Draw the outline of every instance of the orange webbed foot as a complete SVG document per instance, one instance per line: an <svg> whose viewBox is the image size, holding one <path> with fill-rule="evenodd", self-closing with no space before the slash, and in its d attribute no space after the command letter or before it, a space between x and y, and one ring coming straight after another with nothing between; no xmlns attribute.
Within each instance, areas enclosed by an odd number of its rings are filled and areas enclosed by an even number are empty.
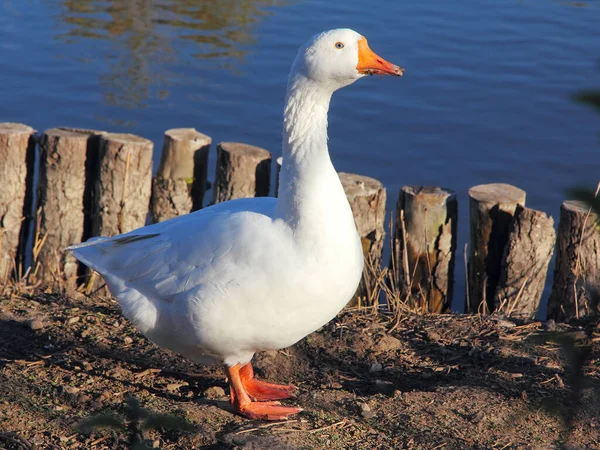
<svg viewBox="0 0 600 450"><path fill-rule="evenodd" d="M263 400L274 400L292 397L295 386L287 385L279 385L260 381L255 379L251 364L248 363L243 366L239 364L227 368L228 379L229 377L231 399L235 412L244 417L256 420L282 420L286 419L291 415L301 412L302 408L294 407L282 406L278 401L260 401Z"/></svg>
<svg viewBox="0 0 600 450"><path fill-rule="evenodd" d="M240 368L240 377L246 391L252 400L260 401L277 400L295 397L296 386L290 385L282 385L261 381L255 378L251 363L248 363Z"/></svg>
<svg viewBox="0 0 600 450"><path fill-rule="evenodd" d="M297 407L292 407L282 406L277 402L251 402L240 406L234 405L234 408L237 413L244 417L255 420L285 420L291 415L296 414L302 411L302 409Z"/></svg>
<svg viewBox="0 0 600 450"><path fill-rule="evenodd" d="M292 385L281 385L265 382L254 379L249 382L243 384L249 396L254 400L258 401L277 400L295 397L294 393L297 388Z"/></svg>

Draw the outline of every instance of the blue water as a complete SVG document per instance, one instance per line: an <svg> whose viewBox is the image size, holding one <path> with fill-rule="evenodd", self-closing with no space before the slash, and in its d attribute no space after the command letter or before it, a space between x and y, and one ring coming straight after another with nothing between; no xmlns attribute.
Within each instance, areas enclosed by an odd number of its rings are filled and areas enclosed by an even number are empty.
<svg viewBox="0 0 600 450"><path fill-rule="evenodd" d="M280 156L281 115L287 73L299 45L316 32L341 26L354 28L368 38L372 49L385 58L406 68L406 76L400 79L367 78L335 94L330 115L330 151L337 170L369 175L382 181L388 190L388 207L392 207L403 184L440 185L456 190L459 200L459 251L468 239L468 188L479 183L508 182L526 190L528 206L548 212L556 218L567 188L575 184L594 188L600 178L600 116L570 100L578 89L600 87L600 3L541 0L387 1L373 2L346 0L342 2L266 0L260 1L144 0L0 0L0 121L24 122L40 130L61 125L136 133L156 142L156 163L164 130L175 127L194 127L218 140L241 141L267 148ZM464 293L462 252L457 260L456 307L462 304Z"/></svg>

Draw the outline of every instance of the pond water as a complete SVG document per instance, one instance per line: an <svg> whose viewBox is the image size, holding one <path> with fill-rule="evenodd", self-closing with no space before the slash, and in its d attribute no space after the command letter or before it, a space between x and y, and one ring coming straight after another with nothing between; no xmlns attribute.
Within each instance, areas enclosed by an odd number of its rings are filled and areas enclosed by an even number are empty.
<svg viewBox="0 0 600 450"><path fill-rule="evenodd" d="M280 156L281 119L287 74L299 45L321 30L348 26L367 36L374 51L407 69L404 79L365 79L335 94L330 113L330 151L337 170L364 174L381 180L388 190L388 208L392 208L402 184L440 185L457 191L460 217L455 299L456 309L462 309L465 284L461 250L468 238L468 188L479 183L507 182L527 190L527 205L552 214L556 219L567 188L575 184L594 188L600 178L600 118L592 111L574 103L571 98L577 90L600 86L600 3L541 0L486 0L453 2L437 0L367 2L356 0L342 2L267 0L0 0L0 121L24 122L40 130L57 126L81 127L135 133L153 140L159 150L165 129L176 127L194 127L220 141L241 141L264 147Z"/></svg>

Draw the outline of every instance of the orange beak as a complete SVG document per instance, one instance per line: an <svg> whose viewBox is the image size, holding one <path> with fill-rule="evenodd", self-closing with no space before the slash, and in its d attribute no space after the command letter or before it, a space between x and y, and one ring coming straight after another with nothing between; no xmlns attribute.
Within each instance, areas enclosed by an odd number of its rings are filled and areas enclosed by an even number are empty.
<svg viewBox="0 0 600 450"><path fill-rule="evenodd" d="M356 67L360 74L374 75L372 74L383 75L402 76L404 73L404 69L389 62L380 57L369 48L366 38L361 37L358 42L358 63Z"/></svg>

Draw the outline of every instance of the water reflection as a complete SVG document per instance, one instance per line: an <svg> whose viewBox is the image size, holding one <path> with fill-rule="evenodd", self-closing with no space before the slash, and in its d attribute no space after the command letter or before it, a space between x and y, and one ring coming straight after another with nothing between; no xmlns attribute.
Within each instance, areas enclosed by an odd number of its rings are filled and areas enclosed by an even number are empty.
<svg viewBox="0 0 600 450"><path fill-rule="evenodd" d="M62 8L59 18L66 26L67 30L58 37L68 44L77 44L84 40L98 40L101 47L106 43L110 44L109 52L98 52L94 57L103 58L104 72L99 76L105 89L105 101L108 105L129 108L143 107L146 100L153 96L164 98L168 96L168 85L176 80L177 75L169 71L169 63L185 62L186 58L213 58L211 64L220 69L235 70L255 40L253 36L260 21L271 13L268 8L283 5L286 0L61 0ZM80 61L87 62L86 58L78 57ZM153 93L153 88L158 86L159 90Z"/></svg>

